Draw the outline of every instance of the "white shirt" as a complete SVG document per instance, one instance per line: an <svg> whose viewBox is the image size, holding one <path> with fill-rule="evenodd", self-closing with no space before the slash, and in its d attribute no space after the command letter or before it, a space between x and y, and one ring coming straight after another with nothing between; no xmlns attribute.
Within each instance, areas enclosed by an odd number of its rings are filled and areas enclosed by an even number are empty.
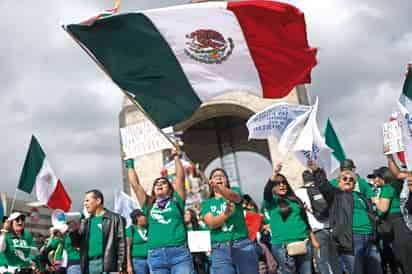
<svg viewBox="0 0 412 274"><path fill-rule="evenodd" d="M311 203L309 197L307 193L307 189L305 188L300 188L295 191L296 196L303 202L306 208L306 211L308 218L309 223L311 227L314 232L330 227L329 222L330 221L325 221L321 222L316 219L312 213L312 208Z"/></svg>

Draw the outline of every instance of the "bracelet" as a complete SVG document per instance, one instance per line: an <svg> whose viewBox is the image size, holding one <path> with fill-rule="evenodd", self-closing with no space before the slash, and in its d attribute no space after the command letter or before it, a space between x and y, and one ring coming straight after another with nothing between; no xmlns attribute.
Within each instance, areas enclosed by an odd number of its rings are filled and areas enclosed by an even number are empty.
<svg viewBox="0 0 412 274"><path fill-rule="evenodd" d="M177 155L180 159L182 156L182 154L180 153L174 153L170 155L169 158L170 159L174 159Z"/></svg>
<svg viewBox="0 0 412 274"><path fill-rule="evenodd" d="M134 160L132 159L127 159L125 162L125 167L128 168L134 168Z"/></svg>

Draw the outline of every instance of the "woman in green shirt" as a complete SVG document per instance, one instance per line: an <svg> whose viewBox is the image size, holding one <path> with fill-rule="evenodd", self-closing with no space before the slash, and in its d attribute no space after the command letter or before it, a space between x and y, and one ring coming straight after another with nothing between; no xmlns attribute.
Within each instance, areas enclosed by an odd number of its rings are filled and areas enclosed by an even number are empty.
<svg viewBox="0 0 412 274"><path fill-rule="evenodd" d="M201 214L204 221L209 228L211 232L212 249L211 256L211 272L215 274L245 274L258 273L258 260L255 247L248 237L248 232L243 213L243 209L240 189L235 187L231 188L227 175L224 169L218 168L212 171L209 178L209 182L211 189L211 197L202 203L201 208Z"/></svg>
<svg viewBox="0 0 412 274"><path fill-rule="evenodd" d="M8 268L7 272L13 273L18 270L22 273L34 273L37 268L36 262L38 258L39 252L32 238L32 234L26 231L25 230L25 215L19 212L13 212L4 224L0 234L0 254L2 252L8 264Z"/></svg>
<svg viewBox="0 0 412 274"><path fill-rule="evenodd" d="M130 215L132 221L132 225L128 227L126 231L127 243L128 256L127 257L127 270L128 274L149 274L147 259L148 248L147 243L148 238L147 233L148 233L147 226L147 218L143 212L139 209L135 209Z"/></svg>
<svg viewBox="0 0 412 274"><path fill-rule="evenodd" d="M379 217L389 223L392 228L393 235L385 240L392 243L392 249L396 259L400 263L404 273L411 273L412 269L412 261L410 258L410 254L412 254L412 236L404 221L400 206L400 190L397 191L390 183L391 176L388 167L381 167L381 168L374 170L372 174L368 175L368 178L373 179L374 186L381 190L380 191L379 196L372 198L372 202L376 205ZM389 176L386 175L389 171Z"/></svg>
<svg viewBox="0 0 412 274"><path fill-rule="evenodd" d="M289 274L294 273L295 269L300 274L312 274L311 264L312 258L312 244L317 250L320 246L310 228L303 203L294 193L285 176L280 173L282 166L281 164L277 164L273 172L271 177L267 183L264 190L264 208L268 211L269 217L269 222L271 233L272 253L278 263L278 270L279 274ZM290 255L287 249L287 245L298 242L304 243L306 239L306 253L294 255Z"/></svg>
<svg viewBox="0 0 412 274"><path fill-rule="evenodd" d="M194 271L191 254L187 246L187 237L183 217L186 197L185 182L185 172L180 157L180 151L174 150L171 156L175 163L176 169L176 177L173 185L166 177L160 177L154 180L152 190L152 195L148 196L143 188L140 184L137 174L134 168L134 161L130 159L126 161L129 182L137 197L138 201L143 207L143 211L148 217L148 263L151 274L177 273L182 274L194 274Z"/></svg>

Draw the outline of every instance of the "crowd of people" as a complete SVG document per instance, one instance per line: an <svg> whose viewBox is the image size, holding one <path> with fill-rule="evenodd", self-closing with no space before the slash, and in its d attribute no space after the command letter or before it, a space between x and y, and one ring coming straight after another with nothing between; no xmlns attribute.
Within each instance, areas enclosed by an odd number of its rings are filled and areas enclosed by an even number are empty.
<svg viewBox="0 0 412 274"><path fill-rule="evenodd" d="M251 274L255 273L270 274L343 274L372 274L389 273L412 274L412 261L408 258L412 251L412 172L401 171L393 157L388 155L388 165L374 170L367 176L369 180L357 175L354 161L347 159L341 163L339 175L334 180L328 180L323 170L313 161L307 161L307 169L302 174L303 185L297 189L292 189L287 177L282 174L282 163L276 163L262 193L263 202L260 208L249 195L241 193L239 188L231 185L227 174L223 168L212 169L209 177L210 197L201 204L200 208L185 208L185 172L180 159L181 153L177 148L172 153L176 168L176 177L172 183L166 176L154 179L150 196L141 185L132 159L125 160L128 181L141 207L130 214L132 224L127 227L125 218L105 208L103 194L96 189L85 192L84 207L88 215L50 229L50 236L42 243L35 243L30 232L25 230L25 214L14 212L4 219L0 235L0 273L84 273L89 274L114 272L118 273L137 274ZM192 231L209 231L211 240L211 250L207 252L191 252L188 247L188 235Z"/></svg>

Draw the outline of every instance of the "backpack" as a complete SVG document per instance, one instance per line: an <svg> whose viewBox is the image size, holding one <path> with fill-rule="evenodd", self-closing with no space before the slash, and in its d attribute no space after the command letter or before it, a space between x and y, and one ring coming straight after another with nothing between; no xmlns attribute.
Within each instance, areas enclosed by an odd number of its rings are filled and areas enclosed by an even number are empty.
<svg viewBox="0 0 412 274"><path fill-rule="evenodd" d="M329 206L326 201L322 194L317 186L308 186L307 188L306 186L307 193L310 200L312 209L312 213L317 220L320 221L326 221L329 217Z"/></svg>

